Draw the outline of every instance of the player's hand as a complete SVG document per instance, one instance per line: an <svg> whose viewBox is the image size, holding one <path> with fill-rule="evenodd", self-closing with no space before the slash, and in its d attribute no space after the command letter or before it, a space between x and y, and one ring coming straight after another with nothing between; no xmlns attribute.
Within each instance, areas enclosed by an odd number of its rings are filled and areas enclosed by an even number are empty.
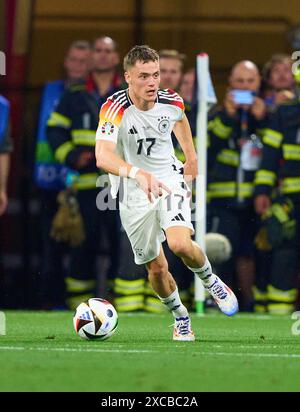
<svg viewBox="0 0 300 412"><path fill-rule="evenodd" d="M254 205L256 213L260 215L263 215L270 206L271 205L271 201L269 197L269 196L263 194L257 196L254 201Z"/></svg>
<svg viewBox="0 0 300 412"><path fill-rule="evenodd" d="M4 190L0 191L0 216L3 215L7 207L8 202L7 195L6 191L2 191Z"/></svg>
<svg viewBox="0 0 300 412"><path fill-rule="evenodd" d="M257 97L256 96L250 110L251 112L257 120L260 120L264 118L266 114L266 106L264 102L261 98Z"/></svg>
<svg viewBox="0 0 300 412"><path fill-rule="evenodd" d="M197 157L195 157L195 158L187 160L184 165L184 178L186 182L190 182L192 181L197 177L198 173L198 166Z"/></svg>
<svg viewBox="0 0 300 412"><path fill-rule="evenodd" d="M295 98L295 94L292 92L288 90L282 90L277 93L276 92L275 99L275 104L277 105L282 104L286 102L294 99Z"/></svg>
<svg viewBox="0 0 300 412"><path fill-rule="evenodd" d="M167 187L161 182L155 178L155 176L145 171L140 169L137 173L135 178L141 188L146 194L149 200L153 203L153 200L152 195L156 198L157 198L163 195L163 191L164 189L167 193L171 194L171 190Z"/></svg>
<svg viewBox="0 0 300 412"><path fill-rule="evenodd" d="M227 113L230 117L235 117L237 113L238 107L239 107L234 101L232 93L229 91L228 91L225 96L224 102L224 106Z"/></svg>

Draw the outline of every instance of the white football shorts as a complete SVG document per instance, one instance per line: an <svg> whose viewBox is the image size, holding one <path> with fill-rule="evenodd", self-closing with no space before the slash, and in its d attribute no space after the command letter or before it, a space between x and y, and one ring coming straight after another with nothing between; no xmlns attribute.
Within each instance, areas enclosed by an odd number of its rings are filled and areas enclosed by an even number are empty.
<svg viewBox="0 0 300 412"><path fill-rule="evenodd" d="M188 227L193 235L194 229L191 220L191 209L190 205L191 197L189 189L183 178L177 176L171 180L166 179L161 180L172 192L170 196L165 190L163 196L156 199L151 203L144 192L134 182L134 187L130 182L127 196L120 202L120 215L122 224L130 241L134 255L135 263L139 265L144 264L154 259L159 255L161 244L166 238L164 232L168 228L176 226Z"/></svg>

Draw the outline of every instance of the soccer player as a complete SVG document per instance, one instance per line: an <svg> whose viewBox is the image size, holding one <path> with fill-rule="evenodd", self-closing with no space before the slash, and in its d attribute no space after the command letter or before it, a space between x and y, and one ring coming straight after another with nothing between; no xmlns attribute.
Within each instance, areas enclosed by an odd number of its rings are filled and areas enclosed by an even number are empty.
<svg viewBox="0 0 300 412"><path fill-rule="evenodd" d="M100 121L96 136L96 152L97 166L110 173L112 192L115 197L120 176L127 184L120 199L120 214L123 226L129 238L137 264L146 264L150 283L160 299L172 313L175 319L173 337L177 341L194 341L195 337L191 327L191 321L187 310L180 300L176 283L168 270L168 265L161 244L166 238L170 249L183 260L186 266L200 277L205 287L212 295L222 311L230 317L238 311L237 299L233 293L212 271L209 261L198 245L190 238L194 231L191 221L190 196L185 179L194 179L197 174L197 158L188 121L184 113L183 99L171 89L159 89L160 78L159 57L155 50L144 45L133 47L124 58L125 79L128 84L128 89L113 94L103 105L100 112ZM186 161L184 165L175 158L171 137L172 129L185 154Z"/></svg>

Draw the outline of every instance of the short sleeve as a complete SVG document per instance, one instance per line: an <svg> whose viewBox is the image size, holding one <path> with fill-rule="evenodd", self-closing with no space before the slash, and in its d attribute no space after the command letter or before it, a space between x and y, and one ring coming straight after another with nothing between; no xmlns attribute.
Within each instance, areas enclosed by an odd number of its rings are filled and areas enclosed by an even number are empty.
<svg viewBox="0 0 300 412"><path fill-rule="evenodd" d="M178 93L171 89L163 89L158 91L158 102L162 104L165 104L169 105L174 108L176 112L176 116L175 121L179 121L183 118L185 110L184 102L182 98Z"/></svg>

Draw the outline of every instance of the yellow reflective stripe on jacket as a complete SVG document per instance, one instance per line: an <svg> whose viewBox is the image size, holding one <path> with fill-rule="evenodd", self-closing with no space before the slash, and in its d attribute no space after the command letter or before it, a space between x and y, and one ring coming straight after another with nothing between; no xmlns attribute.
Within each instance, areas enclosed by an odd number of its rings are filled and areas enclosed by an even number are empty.
<svg viewBox="0 0 300 412"><path fill-rule="evenodd" d="M114 292L121 295L126 295L143 294L144 290L145 280L143 279L129 280L125 280L120 278L116 278L115 280L114 287Z"/></svg>
<svg viewBox="0 0 300 412"><path fill-rule="evenodd" d="M156 297L151 296L147 296L144 303L144 310L148 312L155 313L165 313L167 310L166 306L164 306L160 300Z"/></svg>
<svg viewBox="0 0 300 412"><path fill-rule="evenodd" d="M259 184L274 186L274 184L276 180L276 175L274 172L263 169L256 171L254 183L256 185L261 185Z"/></svg>
<svg viewBox="0 0 300 412"><path fill-rule="evenodd" d="M92 289L96 286L96 281L94 280L82 280L69 277L67 277L66 280L66 287L68 292L83 292L88 291Z"/></svg>
<svg viewBox="0 0 300 412"><path fill-rule="evenodd" d="M270 314L277 315L287 315L291 313L295 310L295 306L294 304L280 303L269 303L267 307L268 307L268 311Z"/></svg>
<svg viewBox="0 0 300 412"><path fill-rule="evenodd" d="M210 121L208 126L208 130L210 130L217 136L223 139L227 139L231 133L232 131L232 127L224 125L221 120L220 117L216 116L213 120Z"/></svg>
<svg viewBox="0 0 300 412"><path fill-rule="evenodd" d="M263 302L267 300L268 298L268 296L267 291L263 291L259 289L255 286L252 289L254 298L256 302Z"/></svg>
<svg viewBox="0 0 300 412"><path fill-rule="evenodd" d="M283 134L277 131L270 129L265 129L265 133L263 137L263 143L271 146L277 148L279 148L283 138Z"/></svg>
<svg viewBox="0 0 300 412"><path fill-rule="evenodd" d="M177 159L184 163L185 161L185 156L181 148L176 148L175 151L175 155Z"/></svg>
<svg viewBox="0 0 300 412"><path fill-rule="evenodd" d="M71 119L57 112L52 112L47 123L47 126L55 127L62 127L67 129L70 128L72 122Z"/></svg>
<svg viewBox="0 0 300 412"><path fill-rule="evenodd" d="M217 183L209 183L208 187L210 198L214 198L233 197L237 196L245 198L251 197L253 193L253 184L249 182L242 183L238 185L236 182L225 182L223 183L219 182Z"/></svg>
<svg viewBox="0 0 300 412"><path fill-rule="evenodd" d="M238 188L238 196L243 198L247 198L252 196L253 194L254 185L251 183L250 183L244 182L246 183L242 183L237 186Z"/></svg>
<svg viewBox="0 0 300 412"><path fill-rule="evenodd" d="M140 310L144 308L144 295L142 294L143 295L138 295L122 297L115 297L114 299L114 303L116 308L118 312L125 312L137 310Z"/></svg>
<svg viewBox="0 0 300 412"><path fill-rule="evenodd" d="M218 161L225 164L237 167L239 163L239 156L238 152L233 150L228 149L224 149L218 154L217 158L217 162Z"/></svg>
<svg viewBox="0 0 300 412"><path fill-rule="evenodd" d="M94 297L95 293L91 291L90 293L82 294L71 297L67 297L66 302L70 310L75 310L80 303L84 302L89 300L89 299Z"/></svg>
<svg viewBox="0 0 300 412"><path fill-rule="evenodd" d="M284 194L300 192L300 177L297 177L293 178L284 178L282 184L282 190L281 190Z"/></svg>
<svg viewBox="0 0 300 412"><path fill-rule="evenodd" d="M285 291L276 288L271 285L269 285L267 289L268 289L268 299L271 301L289 303L294 303L296 299L297 295L297 289L292 289Z"/></svg>
<svg viewBox="0 0 300 412"><path fill-rule="evenodd" d="M96 189L96 182L99 176L97 173L89 173L91 174L86 173L88 174L83 174L78 177L74 183L73 187L76 189L80 190L89 189Z"/></svg>
<svg viewBox="0 0 300 412"><path fill-rule="evenodd" d="M283 144L283 155L284 159L291 160L300 160L300 147L299 145L289 144Z"/></svg>
<svg viewBox="0 0 300 412"><path fill-rule="evenodd" d="M74 144L69 141L67 141L57 148L55 152L55 158L58 162L63 163L65 163L66 158L70 151L72 151L74 148Z"/></svg>
<svg viewBox="0 0 300 412"><path fill-rule="evenodd" d="M221 197L234 197L236 194L236 182L228 182L224 183L211 183L208 185L208 189L210 193L210 198Z"/></svg>
<svg viewBox="0 0 300 412"><path fill-rule="evenodd" d="M95 146L95 131L91 130L81 129L76 129L71 131L72 140L75 145Z"/></svg>

